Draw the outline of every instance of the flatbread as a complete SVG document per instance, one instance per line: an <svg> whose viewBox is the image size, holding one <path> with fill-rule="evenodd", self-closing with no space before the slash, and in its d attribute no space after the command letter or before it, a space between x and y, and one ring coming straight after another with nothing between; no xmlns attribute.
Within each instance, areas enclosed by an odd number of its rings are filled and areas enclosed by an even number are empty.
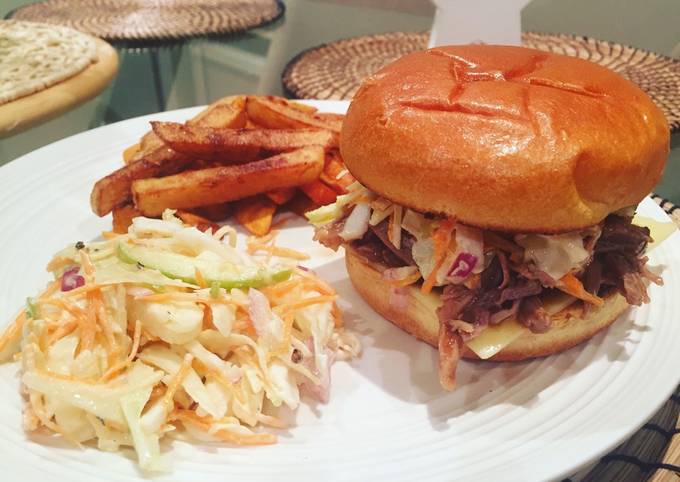
<svg viewBox="0 0 680 482"><path fill-rule="evenodd" d="M39 23L13 20L0 21L0 105L47 88L81 72L97 59L96 45L93 38L70 28Z"/></svg>

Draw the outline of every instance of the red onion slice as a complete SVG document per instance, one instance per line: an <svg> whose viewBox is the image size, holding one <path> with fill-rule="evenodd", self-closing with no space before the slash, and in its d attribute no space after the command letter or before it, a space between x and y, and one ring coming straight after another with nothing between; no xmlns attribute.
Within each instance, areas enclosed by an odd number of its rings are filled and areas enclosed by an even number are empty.
<svg viewBox="0 0 680 482"><path fill-rule="evenodd" d="M78 274L80 269L79 265L74 267L70 268L63 273L61 281L61 291L64 292L70 291L74 289L84 285L85 281L84 277Z"/></svg>

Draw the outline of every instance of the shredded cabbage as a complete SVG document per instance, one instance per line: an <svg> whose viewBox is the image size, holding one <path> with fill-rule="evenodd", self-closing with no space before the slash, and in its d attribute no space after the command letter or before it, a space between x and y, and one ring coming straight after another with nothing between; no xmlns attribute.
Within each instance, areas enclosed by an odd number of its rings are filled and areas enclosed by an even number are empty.
<svg viewBox="0 0 680 482"><path fill-rule="evenodd" d="M211 440L239 444L274 443L275 435L261 432L261 425L284 426L270 411L282 404L295 410L301 402L301 390L326 401L332 361L358 355L361 347L356 337L342 328L335 301L335 294L312 273L295 268L293 263L276 271L266 253L260 256L237 250L232 228L223 227L215 235L187 227L168 210L161 220L135 218L127 234L77 249L72 245L59 252L48 266L55 276L53 284L30 302L30 313L21 313L0 340L0 352L5 360L21 351L23 389L28 393L23 422L28 431L46 427L77 444L93 440L101 450L116 451L125 446L134 447L141 470L152 472L168 470L170 464L161 456L159 442L168 432L180 432L197 440ZM68 269L77 269L85 284L62 292L61 280ZM339 201L346 204L366 194L357 188ZM208 284L200 271L210 264L209 275L220 279ZM231 276L238 276L238 288L231 287ZM145 262L130 257L142 251ZM213 267L218 265L230 268L222 272ZM120 243L130 248L121 254Z"/></svg>

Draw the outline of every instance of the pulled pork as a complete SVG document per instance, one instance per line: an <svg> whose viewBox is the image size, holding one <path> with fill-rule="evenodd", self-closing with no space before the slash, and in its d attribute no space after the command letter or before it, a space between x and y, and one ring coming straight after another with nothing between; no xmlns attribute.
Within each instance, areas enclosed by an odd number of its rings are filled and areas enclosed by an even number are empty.
<svg viewBox="0 0 680 482"><path fill-rule="evenodd" d="M492 257L476 282L444 285L441 295L443 303L437 312L441 323L450 326L453 321L462 321L464 326L473 326L470 330L458 330L460 337L465 341L475 337L487 326L499 323L513 315L534 333L544 333L551 328L551 318L543 306L540 296L543 292L560 286L560 282L539 269L522 255L523 251L509 236L492 232L487 248L492 250ZM647 260L643 255L647 243L651 240L648 229L631 224L632 218L610 214L601 224L583 230L584 247L590 256L581 269L574 274L589 294L601 296L613 290L620 292L632 306L648 302L645 280L661 283L661 279L647 270L645 264ZM415 239L406 231L402 230L402 243L399 249L392 245L387 236L387 222L382 222L376 226L372 226L366 236L352 243L358 252L370 260L377 261L392 267L415 265L411 252ZM591 309L590 303L582 301L585 314Z"/></svg>

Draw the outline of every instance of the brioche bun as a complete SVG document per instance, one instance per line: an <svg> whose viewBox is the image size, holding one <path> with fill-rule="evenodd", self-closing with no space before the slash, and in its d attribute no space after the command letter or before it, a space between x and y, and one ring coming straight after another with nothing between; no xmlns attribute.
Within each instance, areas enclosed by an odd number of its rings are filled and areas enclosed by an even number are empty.
<svg viewBox="0 0 680 482"><path fill-rule="evenodd" d="M406 332L436 348L438 344L439 322L435 309L441 304L439 297L436 293L424 294L420 293L420 284L407 287L402 301L394 302L394 289L381 275L387 267L364 258L348 245L345 252L346 266L352 283L361 296L375 311ZM545 356L561 352L593 337L596 333L610 325L628 306L624 297L617 293L606 295L604 305L598 308L594 307L587 316L583 317L581 308L573 304L552 315L553 326L547 333L535 334L528 330L521 336L488 360L495 361L516 361ZM465 347L462 356L469 359L478 359L474 352Z"/></svg>
<svg viewBox="0 0 680 482"><path fill-rule="evenodd" d="M481 45L439 47L405 56L366 79L352 101L342 127L340 150L348 169L363 185L395 203L421 211L456 217L461 223L501 231L555 233L583 228L597 223L613 211L638 203L660 179L669 150L669 127L662 112L640 88L606 68L584 60L520 47Z"/></svg>

